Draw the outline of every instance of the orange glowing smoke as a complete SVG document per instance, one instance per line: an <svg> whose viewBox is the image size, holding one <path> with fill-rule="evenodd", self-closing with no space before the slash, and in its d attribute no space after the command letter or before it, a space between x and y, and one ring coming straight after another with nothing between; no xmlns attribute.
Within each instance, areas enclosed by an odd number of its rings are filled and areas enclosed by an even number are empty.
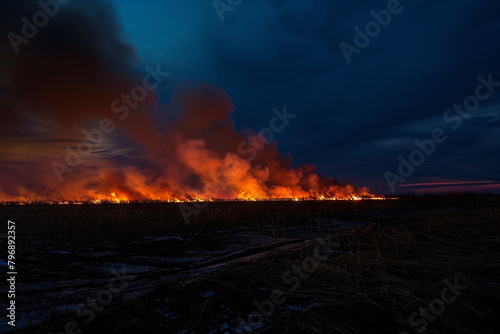
<svg viewBox="0 0 500 334"><path fill-rule="evenodd" d="M58 182L50 164L55 160L60 161L65 146L74 144L81 136L81 129L99 121L94 113L82 123L63 117L60 126L61 132L52 134L52 138L64 142L58 146L48 146L42 142L21 143L24 147L5 147L9 161L15 160L15 151L22 152L24 168L10 168L3 175L0 190L0 200L54 200L62 202L69 200L75 202L85 199L100 203L104 201L120 203L135 200L147 200L184 201L222 199L259 200L283 198L296 200L309 199L348 199L353 200L371 196L366 188L358 188L348 183L341 183L332 178L326 178L317 173L314 165L306 165L293 168L292 159L279 153L276 141L265 144L248 139L257 134L250 129L236 130L231 114L235 109L232 102L223 90L206 84L200 84L195 87L184 85L177 89L168 107L157 107L158 100L155 95L123 121L114 120L117 130L109 135L100 146L70 173L66 173L62 182ZM160 126L160 110L165 110L176 117ZM100 117L113 117L112 112L99 105L94 108ZM68 138L68 131L72 128L78 129L69 143L57 137ZM114 152L105 155L99 152ZM99 97L98 103L106 98ZM33 169L38 173L31 173Z"/></svg>
<svg viewBox="0 0 500 334"><path fill-rule="evenodd" d="M275 198L301 199L305 198L354 199L369 195L368 190L319 175L313 165L294 167L291 157L279 153L276 142L265 144L255 141L251 144L247 137L257 135L250 129L236 130L231 115L235 108L231 100L223 90L206 84L200 84L194 87L187 84L177 87L167 105L160 105L158 94L153 89L134 106L121 104L117 107L113 102L143 86L145 77L130 69L138 67L135 48L122 40L121 26L107 4L93 3L83 8L76 6L65 12L61 11L53 29L47 29L18 54L7 52L2 54L2 63L7 65L0 73L0 200L51 200L57 203L92 201L97 203L155 199L172 201L222 199L240 199L255 200ZM98 128L101 120L110 120L114 129L82 159L81 163L64 174L61 181L55 174L52 166L54 162L65 163L68 148L74 151L84 138L82 131ZM169 81L159 81L158 89L168 89ZM299 117L307 117L299 110L290 110ZM10 15L17 25L21 12L16 15ZM264 122L274 116L269 105L269 113ZM152 76L145 81L152 85Z"/></svg>

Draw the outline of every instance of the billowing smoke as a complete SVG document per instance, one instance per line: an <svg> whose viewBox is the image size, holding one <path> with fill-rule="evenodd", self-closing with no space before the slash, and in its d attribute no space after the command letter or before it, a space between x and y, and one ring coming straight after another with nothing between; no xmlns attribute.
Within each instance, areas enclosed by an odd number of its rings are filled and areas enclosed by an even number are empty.
<svg viewBox="0 0 500 334"><path fill-rule="evenodd" d="M6 2L0 15L2 36L11 36L1 40L0 61L3 67L0 73L0 170L0 199L55 199L108 198L112 192L119 198L134 199L251 198L351 197L367 194L367 190L319 176L312 164L294 169L291 158L280 154L274 141L265 144L252 130L236 131L231 115L235 108L231 100L222 89L203 83L194 86L186 83L177 87L167 105L161 106L154 88L169 77L158 67L143 69L141 74L132 70L138 67L138 59L132 46L123 41L120 27L112 7L99 1L62 5L55 1L21 1ZM39 12L46 7L47 23L43 26ZM37 33L24 26L31 22L33 26Z"/></svg>

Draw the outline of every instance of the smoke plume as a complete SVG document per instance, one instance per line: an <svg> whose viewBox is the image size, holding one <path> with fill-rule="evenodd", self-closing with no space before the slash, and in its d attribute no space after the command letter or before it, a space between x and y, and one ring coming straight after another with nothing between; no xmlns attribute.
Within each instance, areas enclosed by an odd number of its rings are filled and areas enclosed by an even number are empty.
<svg viewBox="0 0 500 334"><path fill-rule="evenodd" d="M236 108L224 90L204 83L194 85L186 83L176 87L167 105L160 105L156 92L150 89L140 103L123 99L137 88L147 85L153 85L156 69L137 71L139 60L132 46L125 41L113 8L106 2L88 1L84 3L60 5L57 13L38 29L36 36L14 45L11 39L3 38L0 47L0 140L0 199L56 199L61 200L109 198L111 193L122 199L264 198L341 197L346 198L368 194L366 189L358 189L349 184L340 184L337 180L320 176L312 164L294 168L291 157L280 154L276 142L264 143L248 139L258 135L251 130L237 131L231 114ZM41 9L38 2L23 0L2 3L0 34L4 36L15 34L23 39L23 17L32 20ZM110 131L91 140L84 134L103 127ZM83 147L92 148L83 156L69 156Z"/></svg>

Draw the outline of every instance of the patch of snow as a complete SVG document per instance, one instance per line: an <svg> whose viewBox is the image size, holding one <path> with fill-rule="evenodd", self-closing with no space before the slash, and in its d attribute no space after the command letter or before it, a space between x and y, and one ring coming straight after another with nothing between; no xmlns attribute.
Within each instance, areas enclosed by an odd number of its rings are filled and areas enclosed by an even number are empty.
<svg viewBox="0 0 500 334"><path fill-rule="evenodd" d="M216 293L213 291L208 291L200 293L201 297L206 299L207 298L208 298L214 295Z"/></svg>

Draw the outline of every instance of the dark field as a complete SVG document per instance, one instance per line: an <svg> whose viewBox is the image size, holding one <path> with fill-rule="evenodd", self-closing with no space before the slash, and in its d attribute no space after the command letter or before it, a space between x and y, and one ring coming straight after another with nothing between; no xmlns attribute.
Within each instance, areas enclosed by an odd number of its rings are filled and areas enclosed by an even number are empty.
<svg viewBox="0 0 500 334"><path fill-rule="evenodd" d="M497 333L500 326L500 196L455 196L412 198L382 201L232 202L211 203L185 221L177 204L146 203L138 204L0 206L2 221L13 220L16 224L16 326L18 333L285 333ZM3 320L1 331L6 332L12 329ZM0 242L5 254L7 249L5 236ZM7 300L5 291L1 297L3 310Z"/></svg>

